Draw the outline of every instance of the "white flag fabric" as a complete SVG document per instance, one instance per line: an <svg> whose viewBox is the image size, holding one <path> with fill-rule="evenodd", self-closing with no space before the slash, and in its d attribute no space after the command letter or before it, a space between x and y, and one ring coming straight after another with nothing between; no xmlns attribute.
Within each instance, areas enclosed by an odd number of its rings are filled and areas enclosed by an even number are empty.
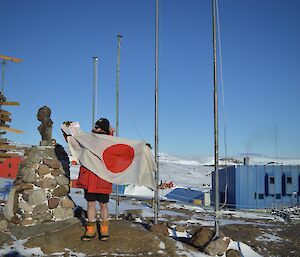
<svg viewBox="0 0 300 257"><path fill-rule="evenodd" d="M143 185L153 189L157 188L155 186L154 172L156 168L155 162L152 154L150 148L146 145L144 141L140 141L130 140L122 138L92 133L86 133L82 131L74 135L68 137L68 143L73 157L82 165L101 178L114 184L126 184Z"/></svg>

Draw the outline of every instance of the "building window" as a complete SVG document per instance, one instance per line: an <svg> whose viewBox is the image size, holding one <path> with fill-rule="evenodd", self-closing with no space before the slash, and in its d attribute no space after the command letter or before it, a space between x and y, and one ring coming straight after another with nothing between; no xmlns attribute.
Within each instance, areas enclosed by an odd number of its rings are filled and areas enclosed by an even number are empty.
<svg viewBox="0 0 300 257"><path fill-rule="evenodd" d="M259 194L258 197L260 199L264 199L264 194Z"/></svg>
<svg viewBox="0 0 300 257"><path fill-rule="evenodd" d="M10 162L8 165L8 168L11 168L12 166L12 164Z"/></svg>
<svg viewBox="0 0 300 257"><path fill-rule="evenodd" d="M292 184L292 177L288 176L290 177L287 177L287 184Z"/></svg>
<svg viewBox="0 0 300 257"><path fill-rule="evenodd" d="M276 199L281 199L281 194L276 194Z"/></svg>
<svg viewBox="0 0 300 257"><path fill-rule="evenodd" d="M270 184L275 184L275 177L270 177L269 180Z"/></svg>
<svg viewBox="0 0 300 257"><path fill-rule="evenodd" d="M258 198L257 197L257 193L255 191L254 195L254 199Z"/></svg>

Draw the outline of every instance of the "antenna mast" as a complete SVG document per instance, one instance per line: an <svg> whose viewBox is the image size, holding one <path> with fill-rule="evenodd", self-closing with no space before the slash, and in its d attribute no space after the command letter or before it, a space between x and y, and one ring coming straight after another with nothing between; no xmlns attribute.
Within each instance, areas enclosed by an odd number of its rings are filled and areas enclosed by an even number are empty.
<svg viewBox="0 0 300 257"><path fill-rule="evenodd" d="M122 35L118 35L117 37L118 43L117 57L116 76L116 136L119 137L119 85L120 67L120 53L121 45ZM119 215L119 207L120 203L119 192L119 188L117 184L116 189L116 219L118 219Z"/></svg>
<svg viewBox="0 0 300 257"><path fill-rule="evenodd" d="M158 152L158 33L159 25L158 27L159 18L158 14L159 8L159 0L156 0L156 5L155 3L156 12L155 10L156 15L155 28L155 157L156 169L155 176L156 186L154 204L154 224L157 224L158 222L159 199L159 186L158 188L159 180L159 173Z"/></svg>
<svg viewBox="0 0 300 257"><path fill-rule="evenodd" d="M212 0L212 4L213 32L213 54L214 76L214 152L215 168L214 173L215 205L215 233L214 238L217 238L219 235L219 180L219 166L218 159L219 161L218 142L218 97L217 76L217 62L216 58L217 54L216 45L216 0Z"/></svg>
<svg viewBox="0 0 300 257"><path fill-rule="evenodd" d="M95 123L97 112L97 95L98 71L98 57L93 57L94 76L93 81L93 88L92 105L92 128L93 128Z"/></svg>

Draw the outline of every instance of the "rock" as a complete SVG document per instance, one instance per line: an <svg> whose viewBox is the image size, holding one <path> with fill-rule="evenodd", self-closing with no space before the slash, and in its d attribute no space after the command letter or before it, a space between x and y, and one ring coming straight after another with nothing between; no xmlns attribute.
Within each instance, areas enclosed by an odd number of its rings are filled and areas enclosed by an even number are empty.
<svg viewBox="0 0 300 257"><path fill-rule="evenodd" d="M71 209L75 207L75 206L74 202L67 197L65 197L61 199L60 202L60 206L64 208L71 208Z"/></svg>
<svg viewBox="0 0 300 257"><path fill-rule="evenodd" d="M42 190L35 190L29 193L28 198L28 200L29 204L34 205L40 204L44 203L47 199L46 197L46 193L45 190L41 189Z"/></svg>
<svg viewBox="0 0 300 257"><path fill-rule="evenodd" d="M52 193L53 196L59 197L67 195L68 191L68 189L64 186L60 186L56 188L55 188Z"/></svg>
<svg viewBox="0 0 300 257"><path fill-rule="evenodd" d="M163 235L169 236L167 235L169 235L168 228L166 225L162 224L154 224L156 225L152 225L150 229L150 231L151 231L156 234Z"/></svg>
<svg viewBox="0 0 300 257"><path fill-rule="evenodd" d="M21 221L21 225L24 226L29 226L34 224L35 222L33 219L29 218L28 219L24 219Z"/></svg>
<svg viewBox="0 0 300 257"><path fill-rule="evenodd" d="M57 207L57 208L53 210L53 214L57 221L58 220L62 220L68 218L73 217L74 213L72 209L68 209L60 207Z"/></svg>
<svg viewBox="0 0 300 257"><path fill-rule="evenodd" d="M230 242L230 238L226 237L220 237L210 242L204 249L205 253L206 253L209 255L214 256L219 255L219 256L223 255L226 251Z"/></svg>
<svg viewBox="0 0 300 257"><path fill-rule="evenodd" d="M42 164L40 164L38 168L38 173L40 177L42 177L46 175L47 174L51 173L51 169L46 165Z"/></svg>
<svg viewBox="0 0 300 257"><path fill-rule="evenodd" d="M38 186L44 189L54 189L57 185L57 181L54 179L49 178L45 178L41 180L36 184L40 185Z"/></svg>
<svg viewBox="0 0 300 257"><path fill-rule="evenodd" d="M19 184L23 183L22 176L22 174L19 178L17 174L17 178L14 180L13 184L14 186L18 186Z"/></svg>
<svg viewBox="0 0 300 257"><path fill-rule="evenodd" d="M4 231L7 230L8 226L8 221L4 219L0 220L0 231Z"/></svg>
<svg viewBox="0 0 300 257"><path fill-rule="evenodd" d="M57 184L62 185L69 185L69 183L70 183L68 178L62 175L60 176L56 176L55 178L57 182Z"/></svg>
<svg viewBox="0 0 300 257"><path fill-rule="evenodd" d="M33 210L33 215L35 215L45 212L47 212L48 208L48 205L44 203L43 204L39 204L34 207Z"/></svg>
<svg viewBox="0 0 300 257"><path fill-rule="evenodd" d="M19 183L16 187L15 185L16 192L24 191L25 190L29 190L27 189L32 190L33 188L33 184L29 183L27 183L21 182L23 183Z"/></svg>
<svg viewBox="0 0 300 257"><path fill-rule="evenodd" d="M25 182L29 183L33 183L37 181L37 177L34 169L30 168L26 168L23 174L22 180Z"/></svg>
<svg viewBox="0 0 300 257"><path fill-rule="evenodd" d="M58 206L60 201L59 198L50 198L48 201L48 208L50 209L54 209Z"/></svg>
<svg viewBox="0 0 300 257"><path fill-rule="evenodd" d="M32 163L30 162L26 164L25 168L31 168L35 170L37 170L39 167L39 163Z"/></svg>
<svg viewBox="0 0 300 257"><path fill-rule="evenodd" d="M53 215L51 213L47 212L42 212L44 213L41 213L37 215L34 216L35 220L36 218L37 223L42 223L50 221L53 219Z"/></svg>
<svg viewBox="0 0 300 257"><path fill-rule="evenodd" d="M30 160L32 163L36 163L39 164L42 160L43 159L39 156L36 155L32 157L31 156Z"/></svg>
<svg viewBox="0 0 300 257"><path fill-rule="evenodd" d="M24 190L23 193L22 197L23 195L23 200L28 202L28 198L29 194L33 191L31 190Z"/></svg>
<svg viewBox="0 0 300 257"><path fill-rule="evenodd" d="M11 218L10 221L11 223L16 224L20 224L21 221L20 218L19 218L15 216Z"/></svg>
<svg viewBox="0 0 300 257"><path fill-rule="evenodd" d="M64 173L61 169L54 169L51 171L51 175L55 177L60 175Z"/></svg>
<svg viewBox="0 0 300 257"><path fill-rule="evenodd" d="M8 199L3 210L3 214L6 219L10 221L11 221L11 220L14 216L15 215L14 212L15 193L15 188L12 188L9 193Z"/></svg>
<svg viewBox="0 0 300 257"><path fill-rule="evenodd" d="M43 163L49 167L54 169L58 169L61 168L61 164L57 159L53 159L45 158L43 159Z"/></svg>
<svg viewBox="0 0 300 257"><path fill-rule="evenodd" d="M200 227L193 235L191 239L189 240L190 244L196 247L201 249L213 238L214 234L214 233L210 228L206 227Z"/></svg>
<svg viewBox="0 0 300 257"><path fill-rule="evenodd" d="M136 209L136 210L134 209L132 210L124 212L126 213L125 219L130 220L135 220L137 218L143 216L140 214L142 214L141 210Z"/></svg>
<svg viewBox="0 0 300 257"><path fill-rule="evenodd" d="M33 211L33 207L27 202L25 201L23 202L19 202L19 208L20 208L26 212L31 212Z"/></svg>
<svg viewBox="0 0 300 257"><path fill-rule="evenodd" d="M181 232L185 232L186 231L186 227L182 225L177 225L176 227L176 231Z"/></svg>
<svg viewBox="0 0 300 257"><path fill-rule="evenodd" d="M226 256L227 257L242 257L241 253L238 251L233 249L229 249L228 251L227 249Z"/></svg>

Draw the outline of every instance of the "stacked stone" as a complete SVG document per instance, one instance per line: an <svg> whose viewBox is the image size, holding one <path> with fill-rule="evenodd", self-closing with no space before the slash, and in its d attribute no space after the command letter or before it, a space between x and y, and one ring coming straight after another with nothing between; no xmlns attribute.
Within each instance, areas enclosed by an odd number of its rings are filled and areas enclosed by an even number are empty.
<svg viewBox="0 0 300 257"><path fill-rule="evenodd" d="M32 148L25 153L25 158L21 163L19 171L13 187L14 193L13 210L14 216L10 221L26 226L46 222L62 220L68 218L73 217L74 213L73 212L74 204L68 195L70 182L66 176L61 164L56 157L53 147L43 147L39 146Z"/></svg>

